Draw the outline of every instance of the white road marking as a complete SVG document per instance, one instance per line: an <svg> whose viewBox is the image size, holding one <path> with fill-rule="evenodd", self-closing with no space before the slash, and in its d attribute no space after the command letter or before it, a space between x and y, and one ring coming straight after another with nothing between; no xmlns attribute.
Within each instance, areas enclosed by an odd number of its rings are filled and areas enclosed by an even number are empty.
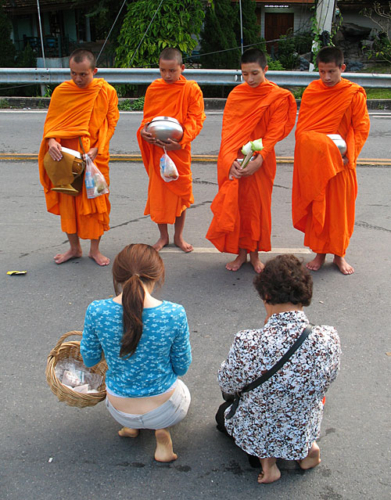
<svg viewBox="0 0 391 500"><path fill-rule="evenodd" d="M304 248L272 248L271 252L259 252L262 254L288 254L286 253L295 254L312 254L311 250ZM195 247L192 253L207 254L220 254L220 251L213 247ZM182 249L171 247L165 247L159 252L164 253L183 253Z"/></svg>

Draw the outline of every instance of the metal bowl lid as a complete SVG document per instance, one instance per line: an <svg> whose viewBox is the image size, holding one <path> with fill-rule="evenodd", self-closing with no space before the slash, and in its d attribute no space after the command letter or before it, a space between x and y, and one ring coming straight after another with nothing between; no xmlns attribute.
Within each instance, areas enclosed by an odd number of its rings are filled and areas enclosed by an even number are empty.
<svg viewBox="0 0 391 500"><path fill-rule="evenodd" d="M152 122L161 121L167 121L180 125L179 121L176 119L171 117L163 116L159 116L152 119L151 124Z"/></svg>

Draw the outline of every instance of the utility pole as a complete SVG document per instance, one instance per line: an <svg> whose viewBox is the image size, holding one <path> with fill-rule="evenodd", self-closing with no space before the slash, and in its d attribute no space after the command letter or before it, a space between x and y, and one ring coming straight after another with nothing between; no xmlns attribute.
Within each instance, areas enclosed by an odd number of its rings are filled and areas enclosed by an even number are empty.
<svg viewBox="0 0 391 500"><path fill-rule="evenodd" d="M332 23L334 18L335 6L336 0L317 0L316 9L316 18L318 33L322 34L326 32L330 35L332 27ZM319 50L318 46L318 42L314 40L312 46L312 52L316 52ZM314 70L314 64L310 63L310 67L309 70L312 71Z"/></svg>

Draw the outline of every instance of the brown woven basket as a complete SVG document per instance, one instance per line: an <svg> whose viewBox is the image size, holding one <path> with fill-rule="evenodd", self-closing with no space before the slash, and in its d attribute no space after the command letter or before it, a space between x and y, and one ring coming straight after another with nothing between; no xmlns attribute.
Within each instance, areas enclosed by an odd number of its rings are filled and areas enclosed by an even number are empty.
<svg viewBox="0 0 391 500"><path fill-rule="evenodd" d="M99 393L84 394L74 391L63 385L56 376L55 369L57 362L63 359L71 358L83 362L80 352L80 341L72 341L64 342L65 339L73 335L82 336L82 332L78 331L71 331L61 336L55 347L53 348L48 357L46 371L46 379L53 393L58 397L59 401L64 402L68 405L81 408L93 406L104 400L106 396L105 375L107 368L106 360L103 360L93 367L89 368L90 372L99 374L103 377L103 381L101 385L98 389Z"/></svg>

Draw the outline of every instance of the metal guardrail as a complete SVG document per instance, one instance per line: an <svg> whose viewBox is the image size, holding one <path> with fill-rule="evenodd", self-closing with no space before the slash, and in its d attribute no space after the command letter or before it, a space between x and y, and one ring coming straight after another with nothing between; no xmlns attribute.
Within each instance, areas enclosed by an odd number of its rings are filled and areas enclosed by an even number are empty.
<svg viewBox="0 0 391 500"><path fill-rule="evenodd" d="M69 69L63 68L0 68L0 84L38 84L42 85L57 84L70 79ZM158 69L124 68L103 68L98 70L98 76L102 77L111 84L149 84L160 76ZM186 78L194 80L203 85L220 85L233 86L241 83L241 70L185 69ZM282 71L267 71L268 78L279 85L286 86L296 86L301 87L306 86L312 81L319 78L318 72ZM371 88L391 88L391 74L344 73L344 77L364 87Z"/></svg>

